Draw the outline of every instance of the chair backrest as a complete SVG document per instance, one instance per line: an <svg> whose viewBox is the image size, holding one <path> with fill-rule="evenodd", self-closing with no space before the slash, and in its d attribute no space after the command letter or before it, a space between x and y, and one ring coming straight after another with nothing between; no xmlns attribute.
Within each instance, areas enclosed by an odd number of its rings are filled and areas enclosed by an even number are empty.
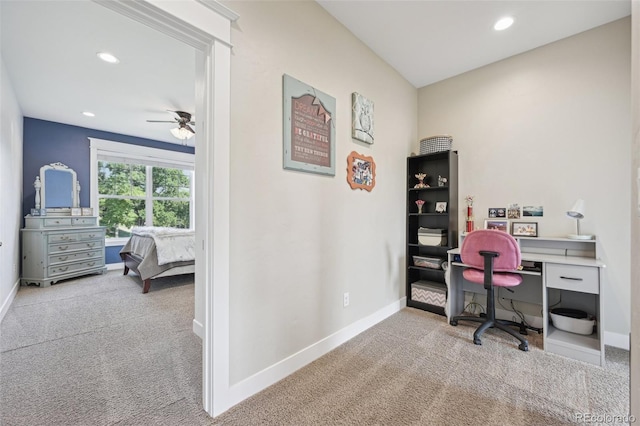
<svg viewBox="0 0 640 426"><path fill-rule="evenodd" d="M521 256L520 249L516 241L512 236L505 232L497 230L475 230L466 235L462 243L461 250L461 258L463 263L477 269L484 269L484 257L480 255L479 251L490 251L499 253L498 257L494 258L494 271L500 272L517 270L521 263Z"/></svg>

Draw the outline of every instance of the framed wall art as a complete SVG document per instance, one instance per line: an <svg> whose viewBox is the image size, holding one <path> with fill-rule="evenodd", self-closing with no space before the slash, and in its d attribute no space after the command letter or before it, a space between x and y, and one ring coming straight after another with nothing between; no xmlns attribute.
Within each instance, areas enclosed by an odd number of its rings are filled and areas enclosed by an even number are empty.
<svg viewBox="0 0 640 426"><path fill-rule="evenodd" d="M352 189L363 189L371 192L375 185L375 178L376 166L372 157L359 154L353 150L347 158L347 181Z"/></svg>
<svg viewBox="0 0 640 426"><path fill-rule="evenodd" d="M353 138L366 143L373 144L374 142L374 103L360 94L354 92L352 95L352 136Z"/></svg>
<svg viewBox="0 0 640 426"><path fill-rule="evenodd" d="M283 168L288 169L335 176L335 122L336 102L334 98L286 74L283 77L283 151L284 155Z"/></svg>

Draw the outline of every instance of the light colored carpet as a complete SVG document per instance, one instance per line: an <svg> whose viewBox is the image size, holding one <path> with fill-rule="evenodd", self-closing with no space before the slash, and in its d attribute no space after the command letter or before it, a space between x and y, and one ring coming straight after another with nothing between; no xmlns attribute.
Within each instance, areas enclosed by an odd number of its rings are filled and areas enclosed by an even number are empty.
<svg viewBox="0 0 640 426"><path fill-rule="evenodd" d="M477 325L450 327L442 316L407 308L375 326L289 377L233 408L216 419L221 425L311 425L316 424L351 425L557 425L574 423L579 413L611 416L628 414L628 352L607 346L607 367L603 368L543 352L540 348L541 336L530 335L531 350L527 353L518 350L514 339L494 330L486 331L482 347L472 344L472 334Z"/></svg>
<svg viewBox="0 0 640 426"><path fill-rule="evenodd" d="M0 327L0 425L453 425L558 425L575 423L577 414L612 416L628 414L628 352L607 347L607 366L603 368L542 352L538 335L530 335L530 352L519 351L514 340L492 329L487 332L480 347L470 341L475 325L448 326L443 316L406 308L290 376L211 420L201 408L201 341L192 333L193 299L193 275L153 283L150 293L143 296L139 279L112 272L107 275L67 281L48 288L22 287Z"/></svg>
<svg viewBox="0 0 640 426"><path fill-rule="evenodd" d="M201 407L201 340L191 331L194 307L193 274L153 281L151 292L142 295L140 278L123 276L115 271L106 274L64 281L47 288L21 287L9 311L0 325L0 425L81 425L154 424L150 419L162 415L162 424L187 424L196 417L205 422L211 421ZM185 404L189 406L187 417L175 409Z"/></svg>

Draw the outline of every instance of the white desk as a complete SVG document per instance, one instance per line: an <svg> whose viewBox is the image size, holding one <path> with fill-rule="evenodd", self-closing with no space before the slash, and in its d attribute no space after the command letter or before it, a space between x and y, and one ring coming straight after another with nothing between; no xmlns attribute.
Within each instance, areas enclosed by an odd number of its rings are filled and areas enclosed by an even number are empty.
<svg viewBox="0 0 640 426"><path fill-rule="evenodd" d="M602 269L605 265L597 259L595 240L576 240L561 238L542 238L520 237L516 239L520 245L522 261L540 262L541 272L515 271L524 277L521 285L511 288L515 292L507 294L509 299L537 304L541 305L543 328L543 350L598 365L604 365L603 287L603 278ZM449 272L447 304L446 308L447 320L463 311L465 306L465 292L486 294L484 286L465 281L461 274L466 265L455 261L455 256L460 254L460 249L448 250ZM557 329L549 323L549 310L550 302L555 307L561 307L579 309L595 316L597 320L597 332L591 335L581 335Z"/></svg>

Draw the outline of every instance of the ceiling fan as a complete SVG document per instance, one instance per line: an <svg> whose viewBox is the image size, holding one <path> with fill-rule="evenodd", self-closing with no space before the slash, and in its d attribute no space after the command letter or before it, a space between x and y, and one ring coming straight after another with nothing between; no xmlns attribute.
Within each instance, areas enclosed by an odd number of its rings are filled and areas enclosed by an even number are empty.
<svg viewBox="0 0 640 426"><path fill-rule="evenodd" d="M174 121L156 120L147 120L147 122L162 123L173 123L178 124L178 127L170 129L173 136L181 140L185 140L191 138L195 134L195 130L190 126L195 125L195 122L191 120L192 114L182 111L166 110L175 114Z"/></svg>

